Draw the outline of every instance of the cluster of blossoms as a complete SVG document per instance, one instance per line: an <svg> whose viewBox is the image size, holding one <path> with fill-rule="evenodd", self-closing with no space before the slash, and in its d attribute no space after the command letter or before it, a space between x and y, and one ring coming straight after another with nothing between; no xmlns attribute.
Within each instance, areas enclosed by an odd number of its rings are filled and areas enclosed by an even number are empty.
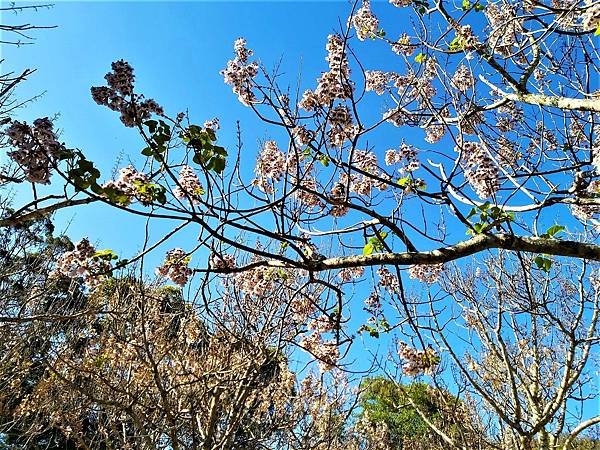
<svg viewBox="0 0 600 450"><path fill-rule="evenodd" d="M52 122L47 118L36 119L33 123L33 128L24 122L13 121L4 133L8 138L11 145L15 147L15 150L8 152L8 156L23 168L26 178L33 183L41 183L45 184L49 183L52 166L56 161L63 146L56 139Z"/></svg>
<svg viewBox="0 0 600 450"><path fill-rule="evenodd" d="M329 122L330 128L328 131L328 138L332 146L340 147L348 140L352 140L358 132L357 126L353 124L353 117L348 107L344 105L339 105L329 110Z"/></svg>
<svg viewBox="0 0 600 450"><path fill-rule="evenodd" d="M133 127L148 119L153 114L163 115L164 112L161 106L151 99L144 100L143 95L134 94L134 80L133 69L126 61L120 60L112 63L112 71L105 75L108 86L96 87L91 87L91 94L93 99L97 104L106 106L112 110L121 113L120 119L125 126L129 127Z"/></svg>
<svg viewBox="0 0 600 450"><path fill-rule="evenodd" d="M498 175L498 169L487 153L485 148L481 143L475 142L463 142L462 146L454 148L457 151L462 151L461 157L465 166L464 175L467 181L475 191L478 196L483 199L490 197L499 189L500 183Z"/></svg>
<svg viewBox="0 0 600 450"><path fill-rule="evenodd" d="M335 183L330 192L330 200L334 203L330 209L329 214L333 217L342 217L348 213L349 207L345 205L346 197L346 186L341 182Z"/></svg>
<svg viewBox="0 0 600 450"><path fill-rule="evenodd" d="M319 333L314 333L303 337L300 342L300 345L308 352L317 358L319 366L322 371L328 371L334 368L340 357L340 352L338 346L334 340L324 341Z"/></svg>
<svg viewBox="0 0 600 450"><path fill-rule="evenodd" d="M231 86L233 91L238 97L239 101L247 107L256 101L256 97L252 90L253 78L258 74L258 64L255 62L249 62L249 57L253 55L253 51L247 48L245 39L239 38L234 42L235 59L229 60L226 68L220 72L224 79L225 83Z"/></svg>
<svg viewBox="0 0 600 450"><path fill-rule="evenodd" d="M102 186L106 190L114 190L125 197L119 203L126 206L136 199L145 204L150 204L153 200L153 195L150 190L140 189L144 186L146 186L151 183L149 177L145 174L137 171L133 166L130 165L121 169L120 168L119 179L109 181Z"/></svg>
<svg viewBox="0 0 600 450"><path fill-rule="evenodd" d="M401 359L406 362L402 365L402 372L408 376L416 376L420 374L432 374L433 372L440 362L440 358L438 354L433 348L429 347L424 350L418 350L410 346L403 342L400 342L398 348L398 353Z"/></svg>
<svg viewBox="0 0 600 450"><path fill-rule="evenodd" d="M156 273L161 276L168 278L176 284L182 286L186 284L193 272L188 266L191 259L181 248L176 248L167 252L165 259L162 265L156 269Z"/></svg>
<svg viewBox="0 0 600 450"><path fill-rule="evenodd" d="M410 278L415 279L428 284L432 284L436 282L439 278L444 269L444 265L441 263L437 264L423 265L413 265L409 267L408 272Z"/></svg>
<svg viewBox="0 0 600 450"><path fill-rule="evenodd" d="M521 155L515 148L514 142L502 136L497 139L495 148L496 147L498 156L501 163L509 166L513 168L516 168Z"/></svg>
<svg viewBox="0 0 600 450"><path fill-rule="evenodd" d="M572 214L580 220L585 221L592 220L594 216L600 214L600 205L590 204L573 204L571 207ZM578 195L588 198L597 198L600 194L600 180L595 180L590 183L583 192L578 192Z"/></svg>
<svg viewBox="0 0 600 450"><path fill-rule="evenodd" d="M336 328L336 324L329 315L321 315L314 319L310 320L307 324L307 329L313 331L320 333L326 333L334 331Z"/></svg>
<svg viewBox="0 0 600 450"><path fill-rule="evenodd" d="M475 80L470 70L463 64L461 64L456 71L451 79L451 83L454 87L460 91L465 92L473 88L475 84Z"/></svg>
<svg viewBox="0 0 600 450"><path fill-rule="evenodd" d="M374 316L376 316L382 312L382 305L380 296L374 292L370 296L366 298L364 302L366 311Z"/></svg>
<svg viewBox="0 0 600 450"><path fill-rule="evenodd" d="M413 0L389 0L389 3L397 7L405 7L413 5Z"/></svg>
<svg viewBox="0 0 600 450"><path fill-rule="evenodd" d="M388 166L396 164L403 162L406 162L405 166L401 169L401 172L413 172L421 166L417 157L418 150L412 146L403 143L398 150L390 149L386 151L385 156L385 162Z"/></svg>
<svg viewBox="0 0 600 450"><path fill-rule="evenodd" d="M235 256L227 254L222 254L212 253L209 259L209 266L213 269L218 270L222 270L231 269L236 267L236 261Z"/></svg>
<svg viewBox="0 0 600 450"><path fill-rule="evenodd" d="M302 98L299 103L299 107L307 111L312 111L319 106L328 106L336 99L345 99L350 97L353 91L352 86L349 80L350 75L350 71L344 47L344 41L341 36L334 34L328 36L328 41L326 47L328 53L326 59L329 65L330 70L322 74L318 81L317 87L314 92L310 90L305 91Z"/></svg>
<svg viewBox="0 0 600 450"><path fill-rule="evenodd" d="M385 91L390 80L390 77L388 73L381 71L365 71L365 91L374 91L378 95L382 95Z"/></svg>
<svg viewBox="0 0 600 450"><path fill-rule="evenodd" d="M513 130L522 122L524 118L524 114L522 108L513 102L508 102L507 104L503 105L496 110L496 126L500 132L508 132Z"/></svg>
<svg viewBox="0 0 600 450"><path fill-rule="evenodd" d="M379 23L377 17L372 13L369 0L363 0L361 8L359 8L351 19L351 23L354 27L356 31L357 37L359 40L363 41L368 38L371 38L377 35Z"/></svg>
<svg viewBox="0 0 600 450"><path fill-rule="evenodd" d="M314 131L307 129L304 125L300 125L292 128L292 135L294 139L298 145L306 145L310 143L315 137Z"/></svg>
<svg viewBox="0 0 600 450"><path fill-rule="evenodd" d="M178 179L178 186L173 191L174 196L179 199L187 199L193 204L200 204L200 196L204 194L204 190L193 168L185 164L180 171Z"/></svg>
<svg viewBox="0 0 600 450"><path fill-rule="evenodd" d="M280 180L286 171L286 158L282 151L279 149L275 141L266 141L258 158L255 170L257 177L253 182L261 190L266 193L272 193L273 191L272 183Z"/></svg>
<svg viewBox="0 0 600 450"><path fill-rule="evenodd" d="M502 55L507 56L512 53L513 46L517 45L517 38L523 33L522 19L517 18L514 6L505 1L501 3L491 3L487 4L484 13L492 29L489 34L489 43L494 51Z"/></svg>
<svg viewBox="0 0 600 450"><path fill-rule="evenodd" d="M212 130L213 132L217 132L220 128L220 123L219 119L215 117L215 118L208 120L204 122L203 127L206 130Z"/></svg>
<svg viewBox="0 0 600 450"><path fill-rule="evenodd" d="M323 203L315 193L319 191L319 188L316 180L314 177L305 175L299 180L292 178L298 189L294 192L294 196L300 203L309 208L323 208Z"/></svg>
<svg viewBox="0 0 600 450"><path fill-rule="evenodd" d="M596 2L592 4L592 0L588 0L585 2L589 5L584 13L582 19L582 25L584 30L596 30L600 28L600 3Z"/></svg>
<svg viewBox="0 0 600 450"><path fill-rule="evenodd" d="M444 135L446 130L445 126L440 124L433 124L435 125L430 125L425 128L426 137L425 135L425 141L432 144L436 143L440 141Z"/></svg>
<svg viewBox="0 0 600 450"><path fill-rule="evenodd" d="M112 267L110 260L97 255L96 249L90 244L89 240L85 238L75 244L74 250L65 252L58 257L54 273L71 278L83 278L85 285L92 290L98 287L111 271Z"/></svg>
<svg viewBox="0 0 600 450"><path fill-rule="evenodd" d="M382 267L377 270L377 274L379 277L379 285L390 292L396 292L400 289L400 284L397 276L393 274L385 267Z"/></svg>
<svg viewBox="0 0 600 450"><path fill-rule="evenodd" d="M400 37L396 42L392 43L391 47L393 52L399 55L411 56L414 52L416 50L417 46L411 43L410 37L404 33Z"/></svg>
<svg viewBox="0 0 600 450"><path fill-rule="evenodd" d="M360 150L355 150L353 155L352 166L364 173L359 176L353 174L350 178L350 191L362 195L369 195L374 187L384 190L386 186L385 183L377 183L377 180L372 176L380 176L377 157L373 152ZM340 182L346 184L347 178L347 174L343 174L340 177Z"/></svg>
<svg viewBox="0 0 600 450"><path fill-rule="evenodd" d="M254 269L241 272L235 275L234 281L236 288L247 296L262 297L271 293L275 288L275 283L277 276L276 270L272 268L263 267L259 267Z"/></svg>
<svg viewBox="0 0 600 450"><path fill-rule="evenodd" d="M405 124L405 115L403 111L399 109L392 108L383 113L383 119L390 123L396 127L399 127Z"/></svg>
<svg viewBox="0 0 600 450"><path fill-rule="evenodd" d="M364 274L364 267L353 267L349 268L344 268L339 271L338 276L342 282L349 282L355 279L362 277Z"/></svg>

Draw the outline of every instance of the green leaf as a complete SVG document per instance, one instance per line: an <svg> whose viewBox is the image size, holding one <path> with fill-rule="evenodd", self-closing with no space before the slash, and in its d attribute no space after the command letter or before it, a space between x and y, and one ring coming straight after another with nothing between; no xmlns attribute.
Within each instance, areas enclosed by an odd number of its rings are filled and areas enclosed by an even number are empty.
<svg viewBox="0 0 600 450"><path fill-rule="evenodd" d="M222 173L225 167L225 159L223 158L213 158L212 161L212 166L213 170L217 173Z"/></svg>
<svg viewBox="0 0 600 450"><path fill-rule="evenodd" d="M98 250L94 253L93 258L101 259L109 261L118 259L117 255L113 250L109 249L106 249L102 250Z"/></svg>
<svg viewBox="0 0 600 450"><path fill-rule="evenodd" d="M470 9L471 8L471 4L469 0L463 0L462 3L462 10L466 11Z"/></svg>
<svg viewBox="0 0 600 450"><path fill-rule="evenodd" d="M598 26L598 27L594 33L594 36L600 36L600 26Z"/></svg>
<svg viewBox="0 0 600 450"><path fill-rule="evenodd" d="M150 133L154 134L156 130L158 123L156 120L149 120L143 123L148 127Z"/></svg>
<svg viewBox="0 0 600 450"><path fill-rule="evenodd" d="M363 248L363 255L369 255L373 253L374 249L374 247L372 243L367 243Z"/></svg>
<svg viewBox="0 0 600 450"><path fill-rule="evenodd" d="M423 53L418 53L420 54L416 55L414 59L415 61L416 62L420 64L424 62L428 56Z"/></svg>
<svg viewBox="0 0 600 450"><path fill-rule="evenodd" d="M485 10L486 6L482 4L478 3L476 3L474 7L474 8L476 12L480 12L484 10Z"/></svg>
<svg viewBox="0 0 600 450"><path fill-rule="evenodd" d="M399 178L397 182L400 187L405 187L410 184L411 180L411 177L409 176L404 176L406 177Z"/></svg>
<svg viewBox="0 0 600 450"><path fill-rule="evenodd" d="M557 225L553 225L544 233L543 233L540 237L548 239L554 238L555 235L565 230L566 228L565 226Z"/></svg>
<svg viewBox="0 0 600 450"><path fill-rule="evenodd" d="M142 155L145 156L150 157L154 155L154 154L153 150L149 147L145 147L141 152Z"/></svg>
<svg viewBox="0 0 600 450"><path fill-rule="evenodd" d="M473 225L474 230L476 234L481 234L484 230L485 229L487 224L485 223L477 223Z"/></svg>
<svg viewBox="0 0 600 450"><path fill-rule="evenodd" d="M542 270L549 273L552 265L552 261L548 258L541 256L537 256L534 260L535 263L538 269Z"/></svg>

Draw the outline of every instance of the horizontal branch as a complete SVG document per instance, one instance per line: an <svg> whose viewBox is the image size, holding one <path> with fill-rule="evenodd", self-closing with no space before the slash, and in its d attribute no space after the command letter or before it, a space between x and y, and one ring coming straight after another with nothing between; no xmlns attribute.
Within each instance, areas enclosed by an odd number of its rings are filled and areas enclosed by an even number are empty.
<svg viewBox="0 0 600 450"><path fill-rule="evenodd" d="M5 227L15 226L31 220L39 220L49 216L56 211L64 208L92 203L98 199L90 197L76 200L67 200L53 204L43 208L35 209L31 211L9 216L0 220L0 228Z"/></svg>
<svg viewBox="0 0 600 450"><path fill-rule="evenodd" d="M536 253L558 256L573 257L596 261L600 261L600 246L591 244L568 240L548 239L536 237L520 237L509 234L499 233L500 234L480 235L454 245L426 252L383 253L331 258L314 262L311 270L320 271L361 266L392 265L416 265L445 263L478 253L485 250L498 249Z"/></svg>
<svg viewBox="0 0 600 450"><path fill-rule="evenodd" d="M506 93L502 96L509 100L533 105L554 107L559 109L595 112L600 112L600 98L581 99L575 98L545 95L541 94L521 93Z"/></svg>

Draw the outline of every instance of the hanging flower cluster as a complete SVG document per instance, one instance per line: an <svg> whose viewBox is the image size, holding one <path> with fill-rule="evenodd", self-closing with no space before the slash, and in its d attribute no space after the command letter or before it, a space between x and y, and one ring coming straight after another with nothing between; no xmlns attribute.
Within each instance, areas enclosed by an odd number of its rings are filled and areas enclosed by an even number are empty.
<svg viewBox="0 0 600 450"><path fill-rule="evenodd" d="M328 36L328 41L326 47L328 53L326 59L329 65L330 70L322 74L318 81L317 87L315 91L308 90L304 92L303 96L299 103L299 107L311 112L319 106L328 106L336 99L345 99L351 96L353 90L350 80L349 82L350 72L347 58L345 52L345 43L341 36L334 34Z"/></svg>
<svg viewBox="0 0 600 450"><path fill-rule="evenodd" d="M320 333L315 333L305 336L301 339L300 344L305 350L317 358L319 366L322 371L328 371L333 369L340 357L340 353L339 348L335 341L331 340L326 341L322 338Z"/></svg>
<svg viewBox="0 0 600 450"><path fill-rule="evenodd" d="M499 189L500 183L498 175L498 169L487 153L484 146L480 143L476 142L463 142L461 146L454 149L458 151L462 148L462 160L465 167L464 176L467 181L475 191L478 196L483 199L490 197Z"/></svg>
<svg viewBox="0 0 600 450"><path fill-rule="evenodd" d="M408 272L410 278L415 279L428 284L432 284L438 281L439 278L444 269L444 266L441 262L440 264L418 265L413 265L409 267Z"/></svg>
<svg viewBox="0 0 600 450"><path fill-rule="evenodd" d="M178 181L178 186L173 191L174 196L179 199L186 199L195 205L200 203L201 196L205 192L193 168L185 164L180 171Z"/></svg>
<svg viewBox="0 0 600 450"><path fill-rule="evenodd" d="M571 207L572 214L580 220L583 221L587 221L593 219L596 215L600 214L600 205L590 204L572 204ZM590 183L583 192L578 192L579 196L583 197L592 198L597 198L598 195L600 195L600 180L595 180Z"/></svg>
<svg viewBox="0 0 600 450"><path fill-rule="evenodd" d="M148 99L144 100L144 96L140 94L134 94L134 80L133 69L125 60L120 60L112 63L112 71L105 75L108 86L96 87L91 87L91 94L93 99L97 104L106 106L112 110L121 113L120 119L125 126L129 127L133 127L150 118L151 114L163 115L164 111L158 103L152 99Z"/></svg>
<svg viewBox="0 0 600 450"><path fill-rule="evenodd" d="M399 281L396 275L393 275L386 267L382 267L377 270L377 274L379 277L379 286L387 290L392 293L398 291L400 287Z"/></svg>
<svg viewBox="0 0 600 450"><path fill-rule="evenodd" d="M417 158L417 154L418 150L414 147L403 143L398 150L390 149L386 151L385 158L385 162L388 166L404 162L407 164L401 169L401 172L413 172L419 168L420 166L419 160Z"/></svg>
<svg viewBox="0 0 600 450"><path fill-rule="evenodd" d="M253 78L258 74L258 65L255 61L249 62L249 57L253 55L253 51L247 48L245 39L240 38L235 41L234 45L235 59L229 60L226 68L220 72L224 78L224 82L232 87L233 92L237 95L240 102L245 105L248 106L256 101L256 97L252 90L252 86Z"/></svg>
<svg viewBox="0 0 600 450"><path fill-rule="evenodd" d="M88 239L85 238L75 244L74 250L65 252L58 257L54 273L70 278L83 278L84 284L92 290L99 286L108 275L112 268L110 257L107 258L97 252L93 245L91 245Z"/></svg>
<svg viewBox="0 0 600 450"><path fill-rule="evenodd" d="M156 269L156 273L161 276L168 278L176 284L182 286L186 284L193 272L188 266L192 258L186 254L185 251L180 248L176 248L167 252L165 259L162 265Z"/></svg>
<svg viewBox="0 0 600 450"><path fill-rule="evenodd" d="M372 13L369 0L363 0L361 8L359 8L351 19L352 24L356 30L357 38L362 41L368 38L371 38L377 35L379 23L377 17Z"/></svg>
<svg viewBox="0 0 600 450"><path fill-rule="evenodd" d="M9 127L3 132L9 139L11 145L16 149L8 152L8 156L23 168L26 178L33 183L40 183L45 184L49 183L53 164L55 163L63 146L57 141L52 122L47 118L36 119L33 123L33 128L24 122L13 121Z"/></svg>
<svg viewBox="0 0 600 450"><path fill-rule="evenodd" d="M329 112L329 124L328 137L332 146L341 147L345 142L353 139L358 131L357 126L353 124L353 117L348 107L344 105L339 105L332 108Z"/></svg>
<svg viewBox="0 0 600 450"><path fill-rule="evenodd" d="M456 89L460 91L465 92L473 88L475 84L475 80L470 70L462 63L457 69L452 78L451 83Z"/></svg>
<svg viewBox="0 0 600 450"><path fill-rule="evenodd" d="M286 170L286 158L282 151L279 149L275 141L266 141L258 158L255 170L257 177L253 182L262 191L266 193L273 193L273 183L280 181Z"/></svg>
<svg viewBox="0 0 600 450"><path fill-rule="evenodd" d="M236 260L233 255L225 254L222 255L217 253L212 253L209 259L209 266L213 269L218 270L222 270L231 269L236 267Z"/></svg>
<svg viewBox="0 0 600 450"><path fill-rule="evenodd" d="M490 25L491 29L489 36L489 43L491 48L496 52L502 55L507 56L511 54L513 46L517 45L517 36L522 35L523 30L522 23L522 19L518 18L513 5L506 2L500 3L488 3L485 9L484 13Z"/></svg>
<svg viewBox="0 0 600 450"><path fill-rule="evenodd" d="M417 47L416 45L412 44L409 36L404 32L396 42L392 43L391 47L393 52L399 55L410 56L413 54Z"/></svg>
<svg viewBox="0 0 600 450"><path fill-rule="evenodd" d="M597 2L593 3L589 0L589 5L586 11L584 12L582 20L582 25L584 30L596 30L600 28L600 3Z"/></svg>
<svg viewBox="0 0 600 450"><path fill-rule="evenodd" d="M130 165L121 169L117 180L111 180L107 182L102 186L105 191L114 191L119 197L112 195L111 198L118 199L118 203L125 206L131 204L134 200L138 200L144 204L149 204L154 200L153 190L144 188L151 184L149 177L145 174L137 171L133 166Z"/></svg>
<svg viewBox="0 0 600 450"><path fill-rule="evenodd" d="M422 374L432 374L437 366L439 365L440 359L439 355L433 348L429 347L424 350L418 350L410 346L403 342L400 342L398 348L398 353L401 359L406 362L402 365L402 372L408 376L416 376Z"/></svg>
<svg viewBox="0 0 600 450"><path fill-rule="evenodd" d="M344 268L339 271L338 276L342 282L349 282L355 279L361 278L364 274L364 267L358 267Z"/></svg>
<svg viewBox="0 0 600 450"><path fill-rule="evenodd" d="M397 7L405 7L410 6L414 3L413 0L389 0L389 3Z"/></svg>
<svg viewBox="0 0 600 450"><path fill-rule="evenodd" d="M379 176L379 168L377 158L373 152L360 150L355 150L353 155L352 166L365 173L358 175L351 174L350 191L362 195L369 195L374 187L379 187L376 184L376 179L368 175ZM343 173L340 177L340 183L345 185L347 181L347 175Z"/></svg>
<svg viewBox="0 0 600 450"><path fill-rule="evenodd" d="M381 71L365 71L365 91L374 91L378 95L382 95L385 91L390 80L390 76L388 73Z"/></svg>

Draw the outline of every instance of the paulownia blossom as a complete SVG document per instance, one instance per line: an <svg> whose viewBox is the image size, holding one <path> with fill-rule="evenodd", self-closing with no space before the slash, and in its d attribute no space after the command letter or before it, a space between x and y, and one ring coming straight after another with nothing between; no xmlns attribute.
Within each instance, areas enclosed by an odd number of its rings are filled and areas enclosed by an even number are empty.
<svg viewBox="0 0 600 450"><path fill-rule="evenodd" d="M85 238L75 244L74 250L63 253L56 262L56 267L54 273L70 278L82 278L86 286L92 290L99 286L108 276L112 268L110 261L98 255L94 246L90 244L89 239Z"/></svg>
<svg viewBox="0 0 600 450"><path fill-rule="evenodd" d="M49 184L52 168L55 163L63 146L57 141L52 122L47 118L36 119L33 123L33 128L24 122L13 121L4 133L9 139L15 150L8 152L8 156L23 168L26 178L33 183Z"/></svg>
<svg viewBox="0 0 600 450"><path fill-rule="evenodd" d="M403 373L408 376L416 376L422 374L432 374L440 363L440 358L437 352L433 348L428 347L424 350L418 350L410 346L403 342L400 342L398 346L398 353L400 357L404 362L402 369Z"/></svg>
<svg viewBox="0 0 600 450"><path fill-rule="evenodd" d="M191 258L180 248L176 248L167 252L165 259L162 265L156 269L158 275L166 277L170 279L175 283L181 286L185 285L187 283L193 272L188 266Z"/></svg>

